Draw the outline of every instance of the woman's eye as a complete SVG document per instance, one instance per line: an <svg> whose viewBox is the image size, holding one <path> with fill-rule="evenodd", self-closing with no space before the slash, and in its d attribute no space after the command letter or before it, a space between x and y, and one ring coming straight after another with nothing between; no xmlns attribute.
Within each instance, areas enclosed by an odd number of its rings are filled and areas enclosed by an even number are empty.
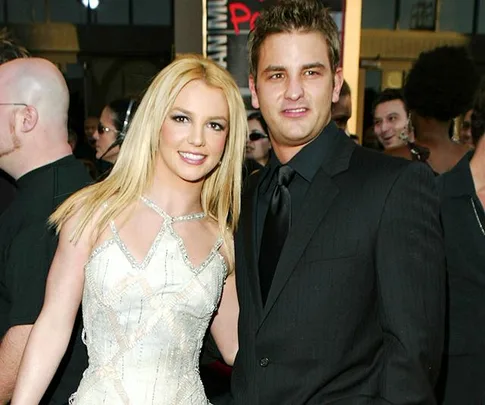
<svg viewBox="0 0 485 405"><path fill-rule="evenodd" d="M212 123L209 123L210 128L216 131L222 131L224 130L224 126L220 124L215 122L210 122Z"/></svg>
<svg viewBox="0 0 485 405"><path fill-rule="evenodd" d="M180 115L175 115L177 116L173 116L172 118L175 122L184 123L188 122L188 117Z"/></svg>

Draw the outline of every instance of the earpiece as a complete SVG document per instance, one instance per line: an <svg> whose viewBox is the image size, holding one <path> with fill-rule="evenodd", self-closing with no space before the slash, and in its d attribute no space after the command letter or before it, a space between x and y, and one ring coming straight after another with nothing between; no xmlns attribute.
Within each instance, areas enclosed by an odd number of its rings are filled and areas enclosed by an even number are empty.
<svg viewBox="0 0 485 405"><path fill-rule="evenodd" d="M125 138L128 129L128 125L130 121L130 117L135 100L131 98L126 111L125 118L123 124L122 129L117 135L115 140L103 154L99 159L101 159L111 150L117 146L121 145L123 142Z"/></svg>
<svg viewBox="0 0 485 405"><path fill-rule="evenodd" d="M135 101L134 99L131 99L128 105L123 124L122 129L118 134L117 137L117 141L118 139L120 140L120 144L123 142L127 132L129 122L130 122L131 111Z"/></svg>

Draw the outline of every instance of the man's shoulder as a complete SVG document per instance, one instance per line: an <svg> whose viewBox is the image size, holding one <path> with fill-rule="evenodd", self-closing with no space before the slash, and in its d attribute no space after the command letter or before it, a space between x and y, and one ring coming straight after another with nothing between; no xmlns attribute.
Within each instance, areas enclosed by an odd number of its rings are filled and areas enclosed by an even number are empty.
<svg viewBox="0 0 485 405"><path fill-rule="evenodd" d="M74 193L91 184L93 181L83 163L77 160L73 160L64 165L58 167L58 174L56 177L56 188L53 195L53 205L50 211L52 211Z"/></svg>
<svg viewBox="0 0 485 405"><path fill-rule="evenodd" d="M399 157L390 156L384 153L361 147L355 149L351 162L351 166L354 170L355 173L360 173L365 176L382 180L387 179L395 179L403 173L408 171L416 173L420 173L429 176L434 177L432 170L428 164L422 162L414 161Z"/></svg>
<svg viewBox="0 0 485 405"><path fill-rule="evenodd" d="M65 187L76 189L76 190L92 183L93 181L89 174L88 170L83 162L77 159L73 159L66 162L64 164L57 167L58 173L58 180L61 185Z"/></svg>
<svg viewBox="0 0 485 405"><path fill-rule="evenodd" d="M398 170L398 171L403 169L413 162L402 157L395 156L386 154L382 152L363 147L356 147L353 156L353 161L368 166L371 168L381 168L385 167L391 170Z"/></svg>

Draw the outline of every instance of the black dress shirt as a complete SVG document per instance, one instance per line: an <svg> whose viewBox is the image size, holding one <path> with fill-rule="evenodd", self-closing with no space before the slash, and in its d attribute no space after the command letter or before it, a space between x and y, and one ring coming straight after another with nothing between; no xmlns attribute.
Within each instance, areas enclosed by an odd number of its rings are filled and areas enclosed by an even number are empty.
<svg viewBox="0 0 485 405"><path fill-rule="evenodd" d="M316 138L302 148L287 164L295 170L295 175L289 186L292 204L291 215L293 225L297 219L307 191L312 180L330 152L328 148L329 139L337 135L339 130L333 121L332 120ZM258 198L256 228L257 235L258 257L266 214L268 209L272 194L276 185L277 180L275 175L277 171L278 167L282 165L274 152L264 170L258 192Z"/></svg>

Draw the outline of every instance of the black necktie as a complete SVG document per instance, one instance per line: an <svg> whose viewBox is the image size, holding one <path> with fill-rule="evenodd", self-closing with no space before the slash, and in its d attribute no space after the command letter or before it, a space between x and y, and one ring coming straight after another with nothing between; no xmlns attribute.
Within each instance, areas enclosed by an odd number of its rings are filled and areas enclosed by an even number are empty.
<svg viewBox="0 0 485 405"><path fill-rule="evenodd" d="M294 176L295 172L290 166L284 165L278 168L277 179L277 184L273 192L266 216L262 236L259 260L259 268L261 291L263 304L265 304L266 300L274 275L281 251L287 236L291 221L291 197L288 188L288 186Z"/></svg>

